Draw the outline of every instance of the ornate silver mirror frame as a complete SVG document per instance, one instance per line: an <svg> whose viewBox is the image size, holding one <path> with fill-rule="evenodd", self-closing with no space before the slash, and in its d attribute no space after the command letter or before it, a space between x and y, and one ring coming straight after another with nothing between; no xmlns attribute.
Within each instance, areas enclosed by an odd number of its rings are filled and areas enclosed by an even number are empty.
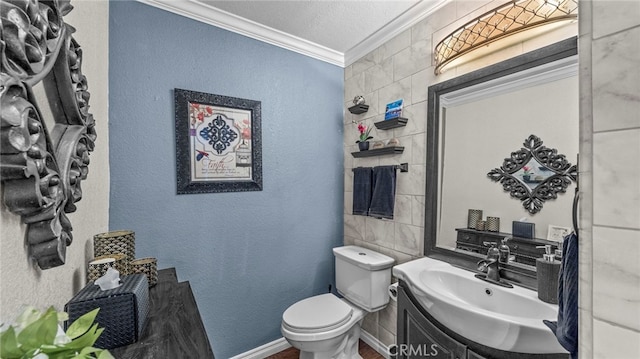
<svg viewBox="0 0 640 359"><path fill-rule="evenodd" d="M88 174L89 152L93 151L96 137L94 118L89 112L87 81L81 71L82 51L71 35L76 30L62 20L73 9L68 0L1 0L0 5L0 49L2 66L0 86L0 172L4 203L11 212L22 217L22 221L27 224L26 241L30 255L42 270L65 264L66 247L72 242L72 226L66 214L76 211L75 203L82 198L81 182Z"/></svg>
<svg viewBox="0 0 640 359"><path fill-rule="evenodd" d="M557 153L557 150L543 146L543 141L538 137L532 134L525 140L521 149L511 153L510 157L504 159L503 165L490 171L487 175L491 180L501 183L505 191L515 198L522 201L524 208L533 215L541 210L545 201L557 198L558 194L565 192L572 181L576 181L577 175L577 167L568 162L565 156Z"/></svg>

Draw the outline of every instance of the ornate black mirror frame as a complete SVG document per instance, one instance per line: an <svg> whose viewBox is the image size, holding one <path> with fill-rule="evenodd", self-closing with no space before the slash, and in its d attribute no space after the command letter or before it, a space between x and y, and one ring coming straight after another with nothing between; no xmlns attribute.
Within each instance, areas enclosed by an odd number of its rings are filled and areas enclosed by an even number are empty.
<svg viewBox="0 0 640 359"><path fill-rule="evenodd" d="M564 155L558 154L556 149L549 148L543 145L543 141L538 137L532 134L525 140L521 149L511 153L510 157L505 158L501 167L492 169L487 175L491 180L502 183L504 191L509 192L510 196L522 201L524 208L531 214L538 213L542 208L545 201L557 198L559 193L565 193L572 181L576 181L577 175L577 167L569 162ZM537 181L530 179L534 183L538 183L532 189L525 181L518 178L517 174L523 169L529 170L527 167L534 159L541 169L552 174ZM530 176L522 175L525 180Z"/></svg>
<svg viewBox="0 0 640 359"><path fill-rule="evenodd" d="M76 211L75 203L82 198L81 181L88 177L89 152L93 151L96 137L94 118L89 112L87 81L81 71L82 51L72 35L76 30L64 22L63 17L73 9L68 0L50 1L26 0L3 0L0 4L0 47L2 66L0 86L1 121L0 166L4 205L13 213L20 216L27 226L26 238L29 254L42 270L65 264L66 248L72 241L72 225L66 214ZM36 96L34 90L36 85L44 88L46 99Z"/></svg>
<svg viewBox="0 0 640 359"><path fill-rule="evenodd" d="M481 69L429 87L428 92L428 108L427 112L426 153L425 225L424 232L424 255L430 257L441 260L475 271L479 257L469 252L457 251L437 246L438 218L438 186L440 166L439 159L440 146L439 142L440 120L440 97L446 94L502 77L513 74L558 60L577 55L577 38L573 37L545 47ZM536 268L516 263L505 264L504 277L523 286L536 289Z"/></svg>

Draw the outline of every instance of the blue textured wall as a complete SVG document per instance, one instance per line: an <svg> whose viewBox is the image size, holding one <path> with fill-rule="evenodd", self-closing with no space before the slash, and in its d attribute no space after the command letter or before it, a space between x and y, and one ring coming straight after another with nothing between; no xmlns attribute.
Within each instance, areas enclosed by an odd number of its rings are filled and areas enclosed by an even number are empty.
<svg viewBox="0 0 640 359"><path fill-rule="evenodd" d="M109 67L111 196L110 201L110 229L133 229L136 233L136 255L157 257L160 268L176 266L180 280L190 281L216 357L227 358L281 337L279 329L282 311L297 300L326 291L334 281L332 248L342 242L343 170L342 119L343 70L338 67L136 2L114 1L110 3ZM263 153L263 192L176 195L173 88L179 88L262 101Z"/></svg>

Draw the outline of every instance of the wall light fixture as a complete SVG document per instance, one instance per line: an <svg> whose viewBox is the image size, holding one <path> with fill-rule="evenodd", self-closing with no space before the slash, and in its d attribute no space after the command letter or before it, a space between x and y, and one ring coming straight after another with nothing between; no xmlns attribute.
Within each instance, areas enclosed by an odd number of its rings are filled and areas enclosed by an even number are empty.
<svg viewBox="0 0 640 359"><path fill-rule="evenodd" d="M437 44L434 51L435 57L435 73L440 74L448 67L452 67L464 62L469 54L473 53L475 58L483 56L483 52L489 52L488 45L499 40L503 41L508 38L514 43L539 34L548 30L549 25L561 25L568 21L575 21L577 18L578 0L516 0L500 6L479 16L458 28ZM511 36L517 34L521 36Z"/></svg>

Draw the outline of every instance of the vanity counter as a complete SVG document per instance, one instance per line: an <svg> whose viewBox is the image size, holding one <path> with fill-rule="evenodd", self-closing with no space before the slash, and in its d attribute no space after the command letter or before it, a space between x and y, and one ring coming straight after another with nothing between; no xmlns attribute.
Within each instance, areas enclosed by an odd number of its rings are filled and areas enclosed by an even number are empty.
<svg viewBox="0 0 640 359"><path fill-rule="evenodd" d="M149 290L150 309L146 324L139 341L129 345L109 350L113 356L120 359L133 358L139 359L150 358L205 358L215 359L190 286L189 282L178 282L175 268L158 270L158 283Z"/></svg>

